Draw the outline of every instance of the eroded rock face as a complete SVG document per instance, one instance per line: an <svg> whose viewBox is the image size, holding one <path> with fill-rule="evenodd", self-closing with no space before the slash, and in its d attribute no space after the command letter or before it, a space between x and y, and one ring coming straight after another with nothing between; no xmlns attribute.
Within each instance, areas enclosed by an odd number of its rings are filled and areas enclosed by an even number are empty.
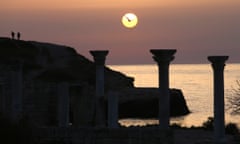
<svg viewBox="0 0 240 144"><path fill-rule="evenodd" d="M190 111L187 105L186 101L182 92L180 89L172 89L170 95L171 96L170 99L170 115L173 116L178 116L185 115L190 113Z"/></svg>

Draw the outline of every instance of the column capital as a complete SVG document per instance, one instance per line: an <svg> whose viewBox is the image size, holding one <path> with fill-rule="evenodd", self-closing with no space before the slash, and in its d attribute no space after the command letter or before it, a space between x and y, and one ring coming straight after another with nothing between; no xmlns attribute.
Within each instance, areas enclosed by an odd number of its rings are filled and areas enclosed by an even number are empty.
<svg viewBox="0 0 240 144"><path fill-rule="evenodd" d="M96 64L99 65L104 65L105 64L105 60L107 55L109 51L107 50L91 50L90 53L93 57Z"/></svg>
<svg viewBox="0 0 240 144"><path fill-rule="evenodd" d="M225 65L225 61L228 60L229 56L208 56L208 59L212 64L213 69L218 70L222 70L223 69Z"/></svg>
<svg viewBox="0 0 240 144"><path fill-rule="evenodd" d="M164 62L168 62L168 63L174 59L174 54L176 53L176 49L152 49L149 51L153 54L153 58L158 64Z"/></svg>

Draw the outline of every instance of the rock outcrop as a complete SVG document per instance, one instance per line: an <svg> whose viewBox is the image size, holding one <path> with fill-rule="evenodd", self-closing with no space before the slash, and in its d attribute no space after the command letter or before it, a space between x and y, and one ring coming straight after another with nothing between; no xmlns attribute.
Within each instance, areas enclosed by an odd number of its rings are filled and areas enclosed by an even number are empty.
<svg viewBox="0 0 240 144"><path fill-rule="evenodd" d="M122 94L119 94L119 117L122 118L158 118L159 102L159 98L160 94L158 89L156 88L135 88L133 89L129 89L125 90ZM170 92L170 114L172 117L185 115L190 113L189 109L188 108L184 97L181 90L177 89L171 89Z"/></svg>

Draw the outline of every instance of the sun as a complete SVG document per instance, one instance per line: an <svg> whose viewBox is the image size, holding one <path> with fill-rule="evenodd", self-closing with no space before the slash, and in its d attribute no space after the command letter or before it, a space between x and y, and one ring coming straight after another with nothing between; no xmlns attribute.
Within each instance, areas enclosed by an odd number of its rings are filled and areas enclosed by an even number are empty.
<svg viewBox="0 0 240 144"><path fill-rule="evenodd" d="M127 28L132 28L136 27L137 23L138 25L138 20L137 16L133 13L126 13L126 14L122 16L122 20L121 21L124 27L125 26Z"/></svg>

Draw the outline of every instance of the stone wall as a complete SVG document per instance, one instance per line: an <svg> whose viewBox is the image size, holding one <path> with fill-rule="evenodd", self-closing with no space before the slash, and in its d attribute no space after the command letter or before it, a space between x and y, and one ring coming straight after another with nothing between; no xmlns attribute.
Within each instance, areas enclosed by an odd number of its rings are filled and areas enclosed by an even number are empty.
<svg viewBox="0 0 240 144"><path fill-rule="evenodd" d="M64 99L64 101L60 102L60 96L61 92L58 87L59 83L49 82L34 81L25 82L25 88L23 98L23 115L26 116L31 123L39 127L44 126L55 126L59 125L60 121L59 121L62 117L60 116L66 116L66 119L68 119L68 122L75 126L86 125L91 122L85 120L91 120L93 114L85 109L92 111L93 98L93 94L91 94L88 86L81 84L70 84L66 87L68 92L69 93L63 96L70 101L66 102Z"/></svg>
<svg viewBox="0 0 240 144"><path fill-rule="evenodd" d="M25 116L29 121L35 125L41 126L45 126L56 125L57 123L57 103L58 97L56 93L56 84L52 83L34 82L25 82L25 85L23 99L23 116Z"/></svg>
<svg viewBox="0 0 240 144"><path fill-rule="evenodd" d="M38 142L42 144L52 143L77 144L174 144L174 138L172 130L161 130L157 128L120 128L116 129L98 128L80 128L76 129L70 128L41 128L43 129L38 129L36 134L34 135L38 138Z"/></svg>
<svg viewBox="0 0 240 144"><path fill-rule="evenodd" d="M19 78L15 76L19 73L18 67L18 63L13 65L4 64L0 64L0 70L1 68L0 75L0 84L1 88L0 101L0 113L7 117L12 117L10 118L15 119L16 117L16 110L20 110L19 107L21 105L17 105L20 104L15 102L17 101L21 101L18 99L16 99L16 95L19 95L18 90L20 90L15 87L19 85L16 85L17 82L19 82L15 79ZM18 96L17 98L19 98ZM13 91L14 90L16 91Z"/></svg>

